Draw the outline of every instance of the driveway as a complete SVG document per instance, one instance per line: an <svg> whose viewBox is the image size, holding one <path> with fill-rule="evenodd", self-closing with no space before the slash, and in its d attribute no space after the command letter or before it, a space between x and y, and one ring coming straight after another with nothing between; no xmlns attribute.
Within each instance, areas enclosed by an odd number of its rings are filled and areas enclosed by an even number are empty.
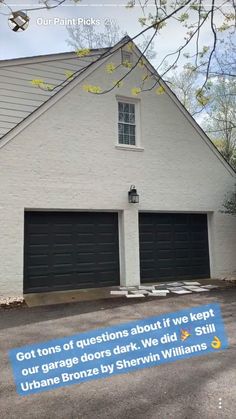
<svg viewBox="0 0 236 419"><path fill-rule="evenodd" d="M143 299L132 301L119 298L117 299L31 308L0 310L0 345L1 349L0 366L0 419L61 419L165 419L199 419L236 418L236 288L222 290L211 291L207 293L183 295L165 299ZM17 395L7 352L11 348L27 345L103 327L109 326L205 304L218 302L221 306L224 321L229 341L229 349L213 354L174 362L129 373L49 391L24 397ZM218 407L221 398L222 408Z"/></svg>

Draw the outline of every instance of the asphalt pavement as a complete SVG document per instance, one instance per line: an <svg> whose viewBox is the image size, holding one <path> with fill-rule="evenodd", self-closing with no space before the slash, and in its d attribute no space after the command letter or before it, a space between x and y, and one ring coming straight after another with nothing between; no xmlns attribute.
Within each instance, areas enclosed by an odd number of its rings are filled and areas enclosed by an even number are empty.
<svg viewBox="0 0 236 419"><path fill-rule="evenodd" d="M170 298L160 298L133 300L117 299L30 308L25 307L6 310L0 309L0 419L136 419L213 419L224 418L235 419L236 415L236 288L220 289L198 294L177 295ZM214 302L220 303L225 326L229 341L229 348L216 353L164 364L149 368L61 388L23 397L17 394L7 350L17 347L72 335L82 332L132 321Z"/></svg>

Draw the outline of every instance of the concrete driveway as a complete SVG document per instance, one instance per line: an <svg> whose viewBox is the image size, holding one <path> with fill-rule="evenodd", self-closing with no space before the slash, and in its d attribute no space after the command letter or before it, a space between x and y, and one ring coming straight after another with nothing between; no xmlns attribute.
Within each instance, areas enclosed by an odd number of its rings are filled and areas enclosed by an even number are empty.
<svg viewBox="0 0 236 419"><path fill-rule="evenodd" d="M34 419L61 419L165 419L209 419L226 418L235 419L236 412L236 288L197 294L191 294L164 299L159 299L130 301L123 299L86 302L43 307L0 310L0 415L1 419ZM7 353L9 349L103 327L109 326L205 304L220 302L230 346L229 349L218 353L175 362L103 379L93 381L42 393L23 397L17 395ZM221 398L222 408L218 407Z"/></svg>

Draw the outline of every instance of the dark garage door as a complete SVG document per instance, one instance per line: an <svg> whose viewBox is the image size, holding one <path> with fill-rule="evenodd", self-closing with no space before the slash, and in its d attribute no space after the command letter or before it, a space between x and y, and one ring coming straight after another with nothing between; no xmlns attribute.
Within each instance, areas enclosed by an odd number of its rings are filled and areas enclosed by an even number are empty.
<svg viewBox="0 0 236 419"><path fill-rule="evenodd" d="M203 214L181 214L159 213L140 213L139 218L140 242L140 256L141 282L156 282L165 280L182 279L206 278L210 276L209 261L207 219L207 215Z"/></svg>
<svg viewBox="0 0 236 419"><path fill-rule="evenodd" d="M119 260L118 237L118 215L114 213L102 213L44 212L25 212L25 238L24 261L24 293L95 287L111 286L119 284Z"/></svg>

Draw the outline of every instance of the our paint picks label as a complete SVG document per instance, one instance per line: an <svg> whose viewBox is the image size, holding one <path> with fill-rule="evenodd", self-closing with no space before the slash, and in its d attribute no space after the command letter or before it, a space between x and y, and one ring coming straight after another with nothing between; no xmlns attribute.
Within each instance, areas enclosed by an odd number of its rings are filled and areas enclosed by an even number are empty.
<svg viewBox="0 0 236 419"><path fill-rule="evenodd" d="M21 395L27 395L87 381L95 379L100 379L118 374L130 372L143 368L152 367L162 364L196 356L219 352L228 347L227 338L225 334L223 322L221 316L219 304L212 304L191 308L181 311L122 324L107 328L95 330L80 334L10 350L9 354L13 369L17 392Z"/></svg>

